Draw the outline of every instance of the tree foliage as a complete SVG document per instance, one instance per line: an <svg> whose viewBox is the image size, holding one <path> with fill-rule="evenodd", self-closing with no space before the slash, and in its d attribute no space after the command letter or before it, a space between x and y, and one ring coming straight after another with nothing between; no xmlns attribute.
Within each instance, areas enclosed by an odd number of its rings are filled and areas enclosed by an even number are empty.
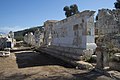
<svg viewBox="0 0 120 80"><path fill-rule="evenodd" d="M71 5L69 8L69 6L65 6L63 9L65 12L66 17L69 17L73 15L78 13L78 11L79 13L78 8L76 4Z"/></svg>
<svg viewBox="0 0 120 80"><path fill-rule="evenodd" d="M78 11L79 13L78 8L76 4L74 4L70 6L71 11L73 15L78 13Z"/></svg>
<svg viewBox="0 0 120 80"><path fill-rule="evenodd" d="M115 0L118 1L114 3L116 9L120 9L120 0Z"/></svg>
<svg viewBox="0 0 120 80"><path fill-rule="evenodd" d="M67 17L68 17L72 15L71 12L70 8L67 6L65 6L63 10L65 11L66 18Z"/></svg>

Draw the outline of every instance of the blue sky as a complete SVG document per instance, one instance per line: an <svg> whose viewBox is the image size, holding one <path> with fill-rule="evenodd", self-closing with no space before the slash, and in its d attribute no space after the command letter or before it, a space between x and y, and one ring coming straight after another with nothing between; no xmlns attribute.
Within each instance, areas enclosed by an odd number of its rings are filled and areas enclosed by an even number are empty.
<svg viewBox="0 0 120 80"><path fill-rule="evenodd" d="M79 9L79 11L88 10L93 10L98 11L98 9L105 8L115 9L114 8L114 2L116 2L116 0L0 0L0 32L4 32L6 33L10 31L10 30L15 31L21 30L32 27L40 25L44 25L42 24L47 20L60 20L65 18L64 11L63 12L63 7L67 5L68 6L70 6L72 4L77 4Z"/></svg>

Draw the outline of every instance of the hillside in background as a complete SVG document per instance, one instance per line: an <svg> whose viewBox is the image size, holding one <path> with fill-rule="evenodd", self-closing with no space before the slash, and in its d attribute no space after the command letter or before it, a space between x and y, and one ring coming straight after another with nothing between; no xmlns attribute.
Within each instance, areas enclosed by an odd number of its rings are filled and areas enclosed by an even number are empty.
<svg viewBox="0 0 120 80"><path fill-rule="evenodd" d="M36 26L38 27L34 27L27 29L23 30L14 32L14 38L18 41L20 41L24 39L24 36L26 33L33 32L34 35L34 33L38 28L42 33L43 31L43 26Z"/></svg>
<svg viewBox="0 0 120 80"><path fill-rule="evenodd" d="M4 32L0 32L0 34L6 34Z"/></svg>

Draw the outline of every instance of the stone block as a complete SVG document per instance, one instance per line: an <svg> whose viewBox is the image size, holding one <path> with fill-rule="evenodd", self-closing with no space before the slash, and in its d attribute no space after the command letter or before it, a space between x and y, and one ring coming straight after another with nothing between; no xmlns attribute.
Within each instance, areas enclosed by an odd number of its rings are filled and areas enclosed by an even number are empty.
<svg viewBox="0 0 120 80"><path fill-rule="evenodd" d="M81 61L76 61L77 67L80 69L93 69L94 68L93 65L87 62Z"/></svg>

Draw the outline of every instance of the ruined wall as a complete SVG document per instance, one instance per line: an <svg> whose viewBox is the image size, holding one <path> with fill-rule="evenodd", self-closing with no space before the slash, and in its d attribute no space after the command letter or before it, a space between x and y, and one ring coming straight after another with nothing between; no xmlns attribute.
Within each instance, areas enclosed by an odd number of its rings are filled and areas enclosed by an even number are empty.
<svg viewBox="0 0 120 80"><path fill-rule="evenodd" d="M28 34L25 34L24 37L24 42L27 43L28 39Z"/></svg>
<svg viewBox="0 0 120 80"><path fill-rule="evenodd" d="M38 48L39 47L43 44L44 33L41 33L38 29L37 32L36 30L34 34L31 32L27 34L25 34L24 38L24 42L26 42L26 43Z"/></svg>
<svg viewBox="0 0 120 80"><path fill-rule="evenodd" d="M31 32L29 33L28 34L28 39L27 43L31 45L34 45L35 43L35 38L32 32Z"/></svg>
<svg viewBox="0 0 120 80"><path fill-rule="evenodd" d="M42 45L43 41L43 33L40 33L42 32L38 29L37 29L34 34L35 42L34 46L39 47Z"/></svg>
<svg viewBox="0 0 120 80"><path fill-rule="evenodd" d="M95 46L94 41L94 13L96 12L87 10L82 12L67 18L58 22L57 22L53 25L52 36L53 36L52 41L52 45L66 47L80 48L83 49L91 49L94 47L90 48L92 47L88 47L89 45L89 43L91 43L90 46L91 45Z"/></svg>
<svg viewBox="0 0 120 80"><path fill-rule="evenodd" d="M16 45L16 40L15 39L10 37L11 36L7 36L10 34L4 36L0 36L0 49L4 50L2 49L7 48L14 48L15 43Z"/></svg>
<svg viewBox="0 0 120 80"><path fill-rule="evenodd" d="M52 38L52 34L53 24L59 21L55 20L46 20L48 21L44 22L44 44L47 45L51 45L51 44L52 40L51 42Z"/></svg>
<svg viewBox="0 0 120 80"><path fill-rule="evenodd" d="M7 38L5 37L0 37L0 50L5 48L6 46Z"/></svg>
<svg viewBox="0 0 120 80"><path fill-rule="evenodd" d="M96 47L96 45L94 41L95 36L94 33L94 15L95 11L92 11L86 10L84 11L79 13L64 19L60 21L57 21L49 20L44 23L45 28L44 33L45 33L44 36L45 34L44 41L45 45L49 45L46 47L51 50L49 51L55 51L55 52L58 56L60 55L71 58L71 59L75 59L80 60L82 56L82 60L84 55L84 57L91 57L92 54Z"/></svg>
<svg viewBox="0 0 120 80"><path fill-rule="evenodd" d="M119 40L120 42L119 36L115 36L120 34L120 10L119 9L113 10L115 9L112 10L106 9L102 9L98 11L97 20L95 24L96 24L96 30L99 31L95 34L99 35L103 35L105 37L103 38L107 40L104 42L108 47L111 46L115 48L120 48L120 44Z"/></svg>
<svg viewBox="0 0 120 80"><path fill-rule="evenodd" d="M97 19L96 24L96 29L98 30L98 34L101 35L108 34L109 33L113 33L111 34L116 33L120 33L120 26L119 28L120 24L120 10L112 10L106 9L102 9L98 11Z"/></svg>

